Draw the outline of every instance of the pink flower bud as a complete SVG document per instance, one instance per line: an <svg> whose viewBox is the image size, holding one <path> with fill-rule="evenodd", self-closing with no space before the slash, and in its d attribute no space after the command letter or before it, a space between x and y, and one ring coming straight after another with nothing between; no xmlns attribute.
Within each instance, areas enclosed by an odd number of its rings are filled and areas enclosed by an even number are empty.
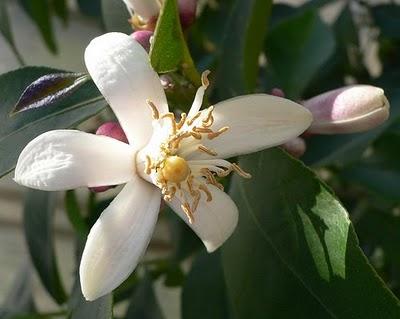
<svg viewBox="0 0 400 319"><path fill-rule="evenodd" d="M356 85L341 88L321 94L303 102L303 105L310 110L315 119L306 133L321 134L332 134L353 133L365 131L376 127L386 121L389 115L389 103L382 89L368 85Z"/></svg>
<svg viewBox="0 0 400 319"><path fill-rule="evenodd" d="M195 20L196 16L197 2L197 0L179 0L178 2L180 18L181 24L183 29L187 29L188 27L192 25Z"/></svg>
<svg viewBox="0 0 400 319"><path fill-rule="evenodd" d="M125 143L129 143L128 142L127 138L121 126L116 122L106 122L99 127L96 132L96 135L102 135L110 137L118 140ZM101 186L88 188L93 192L98 193L106 191L114 187L114 186L110 185L112 186Z"/></svg>
<svg viewBox="0 0 400 319"><path fill-rule="evenodd" d="M306 144L304 139L299 137L297 137L281 145L281 147L294 157L298 158L305 154L306 148Z"/></svg>
<svg viewBox="0 0 400 319"><path fill-rule="evenodd" d="M285 96L285 95L282 89L278 88L273 88L271 91L271 95L284 98Z"/></svg>
<svg viewBox="0 0 400 319"><path fill-rule="evenodd" d="M153 36L153 32L152 31L144 30L140 30L132 33L131 35L148 53L150 50L150 45L151 45L150 41L152 36Z"/></svg>
<svg viewBox="0 0 400 319"><path fill-rule="evenodd" d="M99 127L96 132L96 135L102 135L111 137L125 143L129 143L128 142L127 138L122 128L119 123L115 122L106 122Z"/></svg>

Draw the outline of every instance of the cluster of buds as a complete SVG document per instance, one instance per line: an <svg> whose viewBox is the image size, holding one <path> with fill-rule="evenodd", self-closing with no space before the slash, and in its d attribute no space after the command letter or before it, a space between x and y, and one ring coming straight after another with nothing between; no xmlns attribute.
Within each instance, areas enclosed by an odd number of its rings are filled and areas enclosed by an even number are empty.
<svg viewBox="0 0 400 319"><path fill-rule="evenodd" d="M139 42L148 52L150 48L150 43L161 8L161 0L123 0L126 5L128 10L131 14L131 18L130 22L135 31L132 35L138 43ZM178 0L178 6L180 19L183 30L185 30L191 26L195 20L197 5L197 0Z"/></svg>
<svg viewBox="0 0 400 319"><path fill-rule="evenodd" d="M302 102L303 106L307 108L313 115L313 122L303 135L303 137L299 137L281 146L295 157L300 157L306 152L306 146L305 137L316 134L346 134L363 132L374 128L385 122L389 116L389 102L381 88L368 85L352 85L329 91ZM283 97L284 93L278 89L274 89L270 94Z"/></svg>

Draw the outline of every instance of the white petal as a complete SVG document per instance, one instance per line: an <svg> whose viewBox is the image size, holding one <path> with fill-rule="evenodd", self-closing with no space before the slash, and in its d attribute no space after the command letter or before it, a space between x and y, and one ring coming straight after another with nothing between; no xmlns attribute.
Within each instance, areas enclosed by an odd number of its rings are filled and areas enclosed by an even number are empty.
<svg viewBox="0 0 400 319"><path fill-rule="evenodd" d="M300 105L292 101L282 98L274 96L262 94L248 95L242 96L221 102L216 105L213 113L215 121L212 127L215 131L228 125L229 130L213 140L202 140L201 143L218 153L218 158L227 158L243 154L252 153L270 147L279 145L293 138L298 136L308 128L312 121L312 117L310 112ZM212 158L214 157L198 151L190 155L189 159L197 159Z"/></svg>
<svg viewBox="0 0 400 319"><path fill-rule="evenodd" d="M152 133L152 119L150 110L146 102L147 99L151 100L157 107L161 114L168 112L168 107L165 95L158 76L155 71L151 68L148 55L141 45L136 42L132 37L122 33L108 33L93 39L86 49L85 56L86 66L93 80L110 105L124 130L130 143L135 145L135 147L140 148L146 144Z"/></svg>
<svg viewBox="0 0 400 319"><path fill-rule="evenodd" d="M228 195L216 187L211 185L207 186L211 193L213 198L211 202L207 202L203 195L197 209L194 214L194 220L191 225L181 207L181 203L177 197L174 197L171 202L167 202L176 213L187 223L203 242L208 252L213 252L223 244L230 236L233 232L238 222L238 210L235 204Z"/></svg>
<svg viewBox="0 0 400 319"><path fill-rule="evenodd" d="M91 134L74 130L53 130L40 135L30 142L20 154L15 171L14 181L22 185L37 189L54 191L72 189L84 186L90 187L120 184L129 181L135 174L135 151L130 145L108 137Z"/></svg>
<svg viewBox="0 0 400 319"><path fill-rule="evenodd" d="M129 9L131 9L136 14L146 21L153 17L157 16L159 12L160 8L160 7L157 0L122 0L125 2Z"/></svg>
<svg viewBox="0 0 400 319"><path fill-rule="evenodd" d="M137 176L132 181L128 183L101 215L89 233L80 264L80 276L82 292L87 300L94 300L110 292L121 284L131 273L144 253L150 241L157 219L161 198L160 190Z"/></svg>

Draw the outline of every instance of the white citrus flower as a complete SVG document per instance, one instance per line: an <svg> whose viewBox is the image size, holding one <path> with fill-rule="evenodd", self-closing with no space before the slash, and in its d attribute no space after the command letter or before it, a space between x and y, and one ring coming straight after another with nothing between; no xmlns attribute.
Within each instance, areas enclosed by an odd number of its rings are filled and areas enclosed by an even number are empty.
<svg viewBox="0 0 400 319"><path fill-rule="evenodd" d="M208 84L206 74L203 75L203 85L199 88L189 113L176 121L174 114L169 112L166 98L158 76L149 64L149 58L145 50L129 36L121 33L108 33L93 40L86 49L85 59L90 75L110 105L127 135L130 145L108 137L72 130L57 130L44 133L29 143L20 155L15 172L15 180L22 185L43 190L65 190L81 187L93 187L126 183L123 189L105 210L90 231L80 264L80 277L83 294L88 300L92 300L110 292L125 280L134 269L149 243L157 219L161 198L165 199L172 208L195 232L201 239L209 252L215 251L231 234L237 224L238 214L236 206L216 179L235 172L247 179L250 175L225 159L278 145L299 135L309 126L312 120L310 113L298 104L282 98L261 94L243 96L224 101L206 109L200 110L204 93Z"/></svg>

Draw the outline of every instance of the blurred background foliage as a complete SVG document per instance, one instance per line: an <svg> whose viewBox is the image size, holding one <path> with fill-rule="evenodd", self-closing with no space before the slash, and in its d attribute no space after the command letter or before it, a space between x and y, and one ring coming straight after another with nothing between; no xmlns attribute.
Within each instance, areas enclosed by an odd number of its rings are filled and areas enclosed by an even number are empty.
<svg viewBox="0 0 400 319"><path fill-rule="evenodd" d="M391 117L385 124L369 132L349 135L312 136L307 138L307 151L301 159L312 171L277 148L239 159L244 169L258 167L251 181L245 183L233 177L230 191L241 211L238 229L220 251L209 255L192 232L166 207L160 217L170 228L170 237L165 254L160 258L144 260L135 273L111 295L90 303L84 302L77 279L72 292L66 289L60 277L54 247L53 221L55 194L27 191L24 214L24 228L32 264L21 268L7 298L0 309L0 318L111 318L113 305L117 305L114 318L165 318L151 283L160 279L166 287L182 287L182 318L400 318L400 205L400 62L400 5L393 1L381 3L366 1L311 0L302 4L274 3L269 0L219 0L199 1L198 19L190 29L169 39L170 31L164 25L177 24L176 1L168 0L169 9L161 15L150 55L153 66L173 84L167 88L168 99L175 110L187 108L198 84L198 71L212 70L212 86L208 96L211 102L250 92L270 92L273 87L281 87L289 99L300 101L329 90L353 83L371 84L384 88L391 105ZM8 1L0 0L0 31L23 68L0 76L0 173L2 177L13 170L19 151L35 136L50 129L74 127L103 110L107 105L91 81L87 81L51 106L8 117L25 88L43 75L63 72L45 67L24 66L24 52L18 52L8 14ZM19 4L31 19L49 51L55 54L62 39L56 38L53 28L54 20L58 19L68 28L70 22L69 5L66 0L19 0ZM89 194L82 202L73 190L65 194L65 212L76 234L76 266L90 227L111 199ZM131 32L126 9L121 0L77 0L75 4L87 18L96 21L101 32L112 31ZM36 307L31 288L32 271L37 271L44 288L60 307L58 312L44 314ZM183 69L181 64L190 65L194 61L193 69Z"/></svg>

